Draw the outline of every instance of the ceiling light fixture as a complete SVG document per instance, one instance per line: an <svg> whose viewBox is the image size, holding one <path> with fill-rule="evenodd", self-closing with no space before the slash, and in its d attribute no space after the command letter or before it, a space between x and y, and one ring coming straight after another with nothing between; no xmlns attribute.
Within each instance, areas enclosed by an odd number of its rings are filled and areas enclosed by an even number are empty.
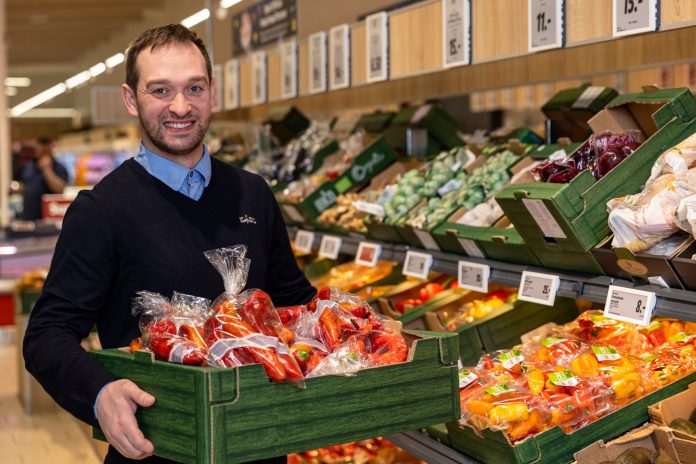
<svg viewBox="0 0 696 464"><path fill-rule="evenodd" d="M105 72L106 70L106 65L102 62L100 62L89 68L89 72L91 76L91 77L95 77Z"/></svg>
<svg viewBox="0 0 696 464"><path fill-rule="evenodd" d="M22 114L19 118L35 118L39 119L52 118L72 118L80 115L80 112L78 110L71 108L34 108Z"/></svg>
<svg viewBox="0 0 696 464"><path fill-rule="evenodd" d="M13 107L10 111L11 116L16 117L35 107L44 103L63 93L68 89L65 83L60 83L36 95Z"/></svg>
<svg viewBox="0 0 696 464"><path fill-rule="evenodd" d="M210 17L210 9L205 8L190 16L182 20L181 24L188 28L190 28L206 20Z"/></svg>
<svg viewBox="0 0 696 464"><path fill-rule="evenodd" d="M7 86L5 88L5 95L9 97L12 97L17 95L18 91L19 90L15 87Z"/></svg>
<svg viewBox="0 0 696 464"><path fill-rule="evenodd" d="M229 8L239 3L241 3L242 0L220 0L220 7L225 8Z"/></svg>
<svg viewBox="0 0 696 464"><path fill-rule="evenodd" d="M83 71L67 79L65 82L67 89L72 89L88 81L91 77L90 71Z"/></svg>
<svg viewBox="0 0 696 464"><path fill-rule="evenodd" d="M29 87L31 84L31 79L27 77L6 77L4 81L4 85L10 87Z"/></svg>
<svg viewBox="0 0 696 464"><path fill-rule="evenodd" d="M110 57L105 60L106 67L110 69L124 62L126 56L122 53L118 53Z"/></svg>

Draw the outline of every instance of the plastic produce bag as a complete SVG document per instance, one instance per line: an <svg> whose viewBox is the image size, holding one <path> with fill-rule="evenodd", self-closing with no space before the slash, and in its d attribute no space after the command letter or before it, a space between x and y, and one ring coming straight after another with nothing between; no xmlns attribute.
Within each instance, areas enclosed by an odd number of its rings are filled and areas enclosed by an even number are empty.
<svg viewBox="0 0 696 464"><path fill-rule="evenodd" d="M302 373L288 346L288 335L270 298L265 292L255 289L241 290L245 285L251 260L245 258L246 247L242 245L208 251L205 255L221 274L226 291L217 298L213 304L216 313L206 321L206 334L210 349L209 364L220 367L230 367L253 363L260 363L271 380L276 382L291 381L303 387L304 383Z"/></svg>

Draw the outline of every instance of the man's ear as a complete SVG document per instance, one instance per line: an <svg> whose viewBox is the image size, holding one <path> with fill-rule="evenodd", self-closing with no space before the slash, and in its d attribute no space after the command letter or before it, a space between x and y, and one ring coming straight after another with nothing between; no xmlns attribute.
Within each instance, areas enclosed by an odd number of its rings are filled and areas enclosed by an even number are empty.
<svg viewBox="0 0 696 464"><path fill-rule="evenodd" d="M122 98L125 106L130 115L137 117L139 115L136 98L135 91L128 86L125 82L121 87L122 94Z"/></svg>

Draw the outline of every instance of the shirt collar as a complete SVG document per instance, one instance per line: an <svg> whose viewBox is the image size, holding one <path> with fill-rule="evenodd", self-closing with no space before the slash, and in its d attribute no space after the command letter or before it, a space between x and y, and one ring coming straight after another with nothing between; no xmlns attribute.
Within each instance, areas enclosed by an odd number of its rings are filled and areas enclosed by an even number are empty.
<svg viewBox="0 0 696 464"><path fill-rule="evenodd" d="M204 179L204 186L209 186L212 171L211 160L206 144L203 145L203 155L193 169L189 169L181 165L160 156L148 150L141 141L139 153L136 156L136 161L140 164L153 176L164 183L169 187L176 191L180 190L190 172L197 171Z"/></svg>

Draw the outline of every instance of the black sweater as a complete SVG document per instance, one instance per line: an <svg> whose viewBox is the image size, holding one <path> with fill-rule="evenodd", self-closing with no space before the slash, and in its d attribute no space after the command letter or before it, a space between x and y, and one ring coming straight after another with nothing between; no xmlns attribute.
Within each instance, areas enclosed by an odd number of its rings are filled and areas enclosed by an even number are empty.
<svg viewBox="0 0 696 464"><path fill-rule="evenodd" d="M205 250L245 243L251 264L246 288L260 288L269 293L274 303L279 306L305 303L311 299L315 291L298 268L291 251L284 222L271 191L260 177L213 160L211 180L198 202L173 190L152 176L134 160L128 160L91 190L79 194L68 210L43 291L32 312L24 341L24 355L27 368L58 403L78 418L95 426L93 406L99 390L112 379L79 344L96 323L103 348L127 346L139 333L137 318L131 316L131 301L136 291L148 289L170 297L173 290L214 300L224 290L221 276L202 254Z"/></svg>

